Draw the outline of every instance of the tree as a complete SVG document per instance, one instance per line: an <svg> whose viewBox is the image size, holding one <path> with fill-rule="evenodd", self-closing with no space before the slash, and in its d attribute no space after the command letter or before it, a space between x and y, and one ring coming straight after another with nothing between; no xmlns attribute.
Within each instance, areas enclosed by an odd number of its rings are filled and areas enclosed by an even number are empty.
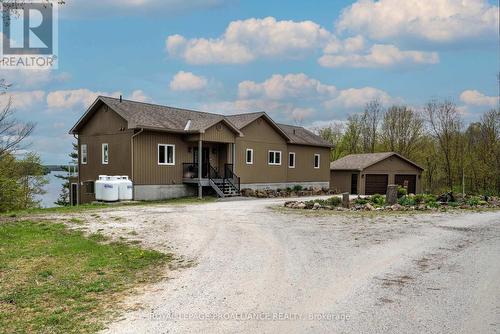
<svg viewBox="0 0 500 334"><path fill-rule="evenodd" d="M419 147L423 134L423 119L417 112L406 106L399 106L395 105L390 107L384 115L380 135L383 149L389 151L395 152L412 159L414 151Z"/></svg>
<svg viewBox="0 0 500 334"><path fill-rule="evenodd" d="M330 161L334 161L343 156L344 149L341 143L344 133L344 124L340 122L336 122L327 127L317 129L316 131L320 137L329 142L333 147L330 154Z"/></svg>
<svg viewBox="0 0 500 334"><path fill-rule="evenodd" d="M341 144L345 149L346 154L353 154L360 153L362 149L361 145L362 133L362 123L360 115L352 115L348 117L345 133L341 141Z"/></svg>
<svg viewBox="0 0 500 334"><path fill-rule="evenodd" d="M5 154L0 160L0 212L19 209L25 209L39 206L39 201L35 197L45 193L44 186L48 183L44 176L45 170L41 164L40 159L36 154L30 153L20 160L11 154Z"/></svg>
<svg viewBox="0 0 500 334"><path fill-rule="evenodd" d="M13 153L24 148L23 141L34 131L35 124L31 122L24 122L17 120L14 116L14 110L12 107L12 99L9 97L0 111L0 159L6 154ZM0 95L6 95L10 85L6 84L4 80L0 80Z"/></svg>
<svg viewBox="0 0 500 334"><path fill-rule="evenodd" d="M61 206L66 206L70 205L70 179L71 171L68 166L62 166L62 169L67 173L62 175L54 175L58 178L64 180L64 182L61 188L61 192L59 198L54 204ZM78 161L78 147L76 143L73 143L73 151L69 155L70 159L70 164L77 165Z"/></svg>
<svg viewBox="0 0 500 334"><path fill-rule="evenodd" d="M364 112L361 118L362 130L362 135L363 153L374 153L376 144L379 125L382 115L382 106L379 100L373 100L366 104Z"/></svg>
<svg viewBox="0 0 500 334"><path fill-rule="evenodd" d="M447 100L440 102L436 100L431 100L424 108L431 133L438 143L441 153L444 157L447 185L451 192L453 189L452 161L454 142L461 129L461 120L454 103Z"/></svg>

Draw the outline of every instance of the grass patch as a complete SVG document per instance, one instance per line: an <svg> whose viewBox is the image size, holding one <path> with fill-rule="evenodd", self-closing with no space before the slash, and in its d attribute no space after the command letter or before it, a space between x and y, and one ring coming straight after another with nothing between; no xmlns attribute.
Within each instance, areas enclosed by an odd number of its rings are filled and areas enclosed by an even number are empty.
<svg viewBox="0 0 500 334"><path fill-rule="evenodd" d="M0 328L2 333L90 333L101 329L105 320L110 318L123 291L141 282L150 282L159 278L158 267L170 261L173 256L132 246L121 242L103 243L106 238L99 234L93 234L86 238L81 232L69 230L62 224L26 222L0 223Z"/></svg>
<svg viewBox="0 0 500 334"><path fill-rule="evenodd" d="M176 198L158 201L146 201L128 202L108 204L100 203L85 204L77 206L72 206L48 208L37 208L0 213L0 217L4 216L13 218L36 214L55 213L75 213L92 210L96 210L106 208L112 208L128 206L153 205L163 205L161 204L178 205L193 204L208 203L216 201L216 197L207 196L202 199L195 197Z"/></svg>

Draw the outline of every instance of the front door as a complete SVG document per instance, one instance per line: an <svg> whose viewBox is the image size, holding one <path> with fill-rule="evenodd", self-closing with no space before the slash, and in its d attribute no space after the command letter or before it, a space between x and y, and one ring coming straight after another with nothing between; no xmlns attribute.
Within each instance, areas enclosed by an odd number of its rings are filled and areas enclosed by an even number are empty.
<svg viewBox="0 0 500 334"><path fill-rule="evenodd" d="M208 177L209 165L209 148L205 147L202 150L202 162L201 166L202 170L202 178L206 178ZM198 148L194 148L193 153L193 159L194 163L198 163Z"/></svg>
<svg viewBox="0 0 500 334"><path fill-rule="evenodd" d="M358 174L352 174L351 177L351 194L358 194Z"/></svg>
<svg viewBox="0 0 500 334"><path fill-rule="evenodd" d="M78 185L75 183L71 183L70 201L72 206L76 206L78 203Z"/></svg>

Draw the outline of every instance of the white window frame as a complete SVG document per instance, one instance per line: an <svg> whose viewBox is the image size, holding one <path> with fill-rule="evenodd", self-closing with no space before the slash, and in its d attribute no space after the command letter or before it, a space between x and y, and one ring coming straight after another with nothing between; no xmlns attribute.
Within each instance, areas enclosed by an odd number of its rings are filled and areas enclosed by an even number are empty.
<svg viewBox="0 0 500 334"><path fill-rule="evenodd" d="M254 161L254 150L249 148L247 148L245 152L245 160L247 165L252 165ZM248 161L248 152L251 152L251 156L249 157L251 157L250 161Z"/></svg>
<svg viewBox="0 0 500 334"><path fill-rule="evenodd" d="M88 162L88 148L87 144L81 144L80 149L80 161L82 165L86 165ZM85 151L84 149L85 147Z"/></svg>
<svg viewBox="0 0 500 334"><path fill-rule="evenodd" d="M288 159L288 167L291 168L295 168L296 166L296 156L295 152L289 152ZM290 156L293 155L293 165L290 165Z"/></svg>
<svg viewBox="0 0 500 334"><path fill-rule="evenodd" d="M102 148L101 152L102 164L106 165L109 164L109 144L107 143L102 143ZM107 160L105 160L105 149L106 147L107 155Z"/></svg>
<svg viewBox="0 0 500 334"><path fill-rule="evenodd" d="M320 169L321 163L321 155L319 154L314 154L314 159L313 163L314 165L314 169ZM318 166L316 166L316 157L318 157Z"/></svg>
<svg viewBox="0 0 500 334"><path fill-rule="evenodd" d="M268 165L271 165L278 166L282 164L282 151L273 150L269 150L268 153L267 159L268 161ZM272 152L274 157L274 162L269 162L270 155ZM275 162L276 160L276 153L279 153L280 158L278 163Z"/></svg>
<svg viewBox="0 0 500 334"><path fill-rule="evenodd" d="M175 145L173 144L158 144L157 149L157 161L158 165L174 166L175 164ZM165 162L163 163L160 162L160 147L164 147L165 149ZM168 151L167 147L172 147L172 161L170 164L168 161Z"/></svg>

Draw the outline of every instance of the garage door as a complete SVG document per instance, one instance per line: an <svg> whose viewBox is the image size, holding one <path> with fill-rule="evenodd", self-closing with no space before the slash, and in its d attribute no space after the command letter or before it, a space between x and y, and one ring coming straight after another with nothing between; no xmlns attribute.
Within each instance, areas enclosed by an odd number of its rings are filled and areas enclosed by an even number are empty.
<svg viewBox="0 0 500 334"><path fill-rule="evenodd" d="M416 190L416 175L395 175L395 183L403 187L407 187L409 193L415 194Z"/></svg>
<svg viewBox="0 0 500 334"><path fill-rule="evenodd" d="M386 174L367 174L366 177L365 195L382 194L382 195L386 194L387 187L388 183L388 175Z"/></svg>

